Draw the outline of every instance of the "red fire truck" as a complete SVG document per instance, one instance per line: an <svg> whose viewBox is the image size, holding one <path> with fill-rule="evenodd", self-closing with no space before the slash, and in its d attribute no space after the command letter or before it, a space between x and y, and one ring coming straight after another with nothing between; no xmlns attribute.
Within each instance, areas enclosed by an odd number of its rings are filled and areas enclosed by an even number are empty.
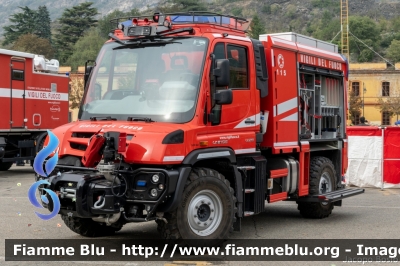
<svg viewBox="0 0 400 266"><path fill-rule="evenodd" d="M241 218L262 213L270 204L280 201L292 201L298 204L301 215L313 218L329 217L334 206L340 206L344 198L363 193L363 189L344 189L343 178L347 165L347 149L346 122L348 63L334 45L293 33L261 36L260 40L248 38L240 26L247 21L240 18L209 13L194 12L119 19L113 21L117 27L110 35L111 39L102 47L94 65L86 68L86 88L79 112L79 121L64 125L53 130L60 141L59 162L53 174L48 179L50 188L59 195L61 206L60 213L67 226L76 233L86 236L95 236L120 230L125 223L155 220L163 237L169 239L224 239L233 230L240 230ZM47 208L53 209L50 199Z"/></svg>
<svg viewBox="0 0 400 266"><path fill-rule="evenodd" d="M43 146L44 141L48 129L52 129L68 122L68 111L69 113L68 94L69 78L65 75L61 75L57 74L58 68L58 60L48 60L41 56L22 52L0 49L0 71L2 74L0 81L0 103L2 115L0 121L0 171L5 171L9 169L14 162L18 161L22 162L28 160L32 162L36 154Z"/></svg>

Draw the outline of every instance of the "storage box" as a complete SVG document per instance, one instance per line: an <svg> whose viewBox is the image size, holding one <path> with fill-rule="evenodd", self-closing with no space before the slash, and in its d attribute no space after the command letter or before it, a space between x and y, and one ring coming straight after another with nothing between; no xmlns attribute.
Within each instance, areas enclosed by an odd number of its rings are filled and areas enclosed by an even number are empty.
<svg viewBox="0 0 400 266"><path fill-rule="evenodd" d="M327 42L319 40L303 35L292 32L283 32L285 33L264 34L260 35L259 38L260 41L267 41L267 36L270 36L279 38L294 42L308 46L331 52L338 53L338 45L337 45Z"/></svg>

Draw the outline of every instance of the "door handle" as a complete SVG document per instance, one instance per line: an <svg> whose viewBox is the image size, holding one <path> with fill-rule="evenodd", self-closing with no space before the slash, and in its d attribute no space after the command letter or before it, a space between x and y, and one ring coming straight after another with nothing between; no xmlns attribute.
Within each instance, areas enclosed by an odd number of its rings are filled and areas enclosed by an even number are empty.
<svg viewBox="0 0 400 266"><path fill-rule="evenodd" d="M246 119L245 124L255 124L255 121L253 120L247 120Z"/></svg>

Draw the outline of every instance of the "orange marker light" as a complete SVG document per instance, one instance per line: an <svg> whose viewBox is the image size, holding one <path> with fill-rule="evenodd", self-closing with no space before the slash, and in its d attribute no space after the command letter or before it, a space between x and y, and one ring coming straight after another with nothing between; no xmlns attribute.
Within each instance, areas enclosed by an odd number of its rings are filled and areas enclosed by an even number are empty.
<svg viewBox="0 0 400 266"><path fill-rule="evenodd" d="M208 141L200 141L200 146L208 146Z"/></svg>

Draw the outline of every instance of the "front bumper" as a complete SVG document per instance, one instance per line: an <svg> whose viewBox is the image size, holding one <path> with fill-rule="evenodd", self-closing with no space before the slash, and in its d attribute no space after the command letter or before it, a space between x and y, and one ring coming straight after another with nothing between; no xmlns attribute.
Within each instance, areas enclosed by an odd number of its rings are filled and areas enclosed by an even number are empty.
<svg viewBox="0 0 400 266"><path fill-rule="evenodd" d="M170 194L174 192L179 173L178 171L172 170L168 171L163 169L141 168L134 171L120 171L120 180L124 180L121 185L116 181L107 180L103 174L78 171L72 172L66 172L49 177L50 189L56 192L59 196L61 208L59 213L62 214L76 217L89 218L118 213L122 211L129 213L129 209L133 206L146 211L148 218L154 214L158 205L163 203ZM160 177L158 182L153 182L151 177L156 174ZM51 211L52 209L51 199L46 207ZM151 194L151 190L157 190L157 195Z"/></svg>

